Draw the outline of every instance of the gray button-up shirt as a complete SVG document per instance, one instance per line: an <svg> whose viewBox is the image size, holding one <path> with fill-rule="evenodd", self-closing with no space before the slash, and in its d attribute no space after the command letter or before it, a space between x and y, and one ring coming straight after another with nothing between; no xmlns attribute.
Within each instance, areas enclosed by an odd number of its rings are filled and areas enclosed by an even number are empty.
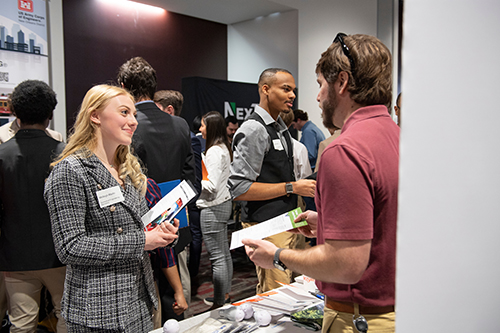
<svg viewBox="0 0 500 333"><path fill-rule="evenodd" d="M260 174L262 165L265 155L269 150L272 143L269 135L265 127L257 121L251 119L244 122L234 135L233 142L233 159L230 169L231 173L228 182L231 194L233 199L247 192L250 187ZM266 125L273 124L277 131L279 137L286 152L288 152L284 132L288 129L280 117L275 121L268 112L259 106L255 106L255 111L263 120Z"/></svg>

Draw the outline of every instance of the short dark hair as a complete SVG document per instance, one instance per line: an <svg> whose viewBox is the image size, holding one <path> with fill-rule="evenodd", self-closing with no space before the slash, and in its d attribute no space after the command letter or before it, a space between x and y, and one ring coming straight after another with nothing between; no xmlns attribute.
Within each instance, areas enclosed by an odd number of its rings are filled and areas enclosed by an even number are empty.
<svg viewBox="0 0 500 333"><path fill-rule="evenodd" d="M160 90L155 93L153 99L155 103L160 103L158 104L162 105L164 109L170 105L174 108L174 115L178 116L182 115L181 114L183 103L183 95L179 91L171 90Z"/></svg>
<svg viewBox="0 0 500 333"><path fill-rule="evenodd" d="M199 127L200 129L201 125L201 122L202 116L198 115L196 116L195 116L192 122L192 129L194 133L200 133Z"/></svg>
<svg viewBox="0 0 500 333"><path fill-rule="evenodd" d="M400 92L397 97L396 101L396 105L398 105L400 103L401 95L402 97L402 92Z"/></svg>
<svg viewBox="0 0 500 333"><path fill-rule="evenodd" d="M141 57L134 57L127 61L119 68L119 72L117 77L118 83L128 90L134 97L136 101L144 98L152 100L157 88L157 79L156 72L150 64L146 60Z"/></svg>
<svg viewBox="0 0 500 333"><path fill-rule="evenodd" d="M293 111L294 117L294 121L298 121L296 120L300 119L304 121L308 121L308 114L302 110L298 109L297 109Z"/></svg>
<svg viewBox="0 0 500 333"><path fill-rule="evenodd" d="M388 49L380 40L375 37L367 35L358 34L346 36L343 39L346 45L349 49L356 68L354 78L351 69L350 62L344 52L340 43L336 42L332 43L326 51L322 53L321 57L316 66L316 74L321 73L327 82L331 85L337 80L338 76L341 71L347 72L349 76L349 81L347 89L351 96L352 100L359 104L364 106L381 104L389 107L392 99L392 72L391 55Z"/></svg>
<svg viewBox="0 0 500 333"><path fill-rule="evenodd" d="M278 72L282 72L287 73L293 76L288 70L281 68L267 68L261 73L259 77L258 84L259 91L264 84L268 84L270 86L275 81L275 77Z"/></svg>
<svg viewBox="0 0 500 333"><path fill-rule="evenodd" d="M14 89L10 97L12 110L22 123L27 125L42 124L48 119L52 119L53 111L57 103L56 94L49 85L42 81L38 80L26 80L17 85Z"/></svg>
<svg viewBox="0 0 500 333"><path fill-rule="evenodd" d="M237 118L234 116L227 116L225 119L226 127L229 126L229 123L238 124L239 124Z"/></svg>

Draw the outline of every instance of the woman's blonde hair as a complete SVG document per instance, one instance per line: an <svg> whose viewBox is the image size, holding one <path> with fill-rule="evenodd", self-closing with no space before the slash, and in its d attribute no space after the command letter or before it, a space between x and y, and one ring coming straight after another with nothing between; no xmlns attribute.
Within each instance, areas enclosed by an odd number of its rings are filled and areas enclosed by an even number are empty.
<svg viewBox="0 0 500 333"><path fill-rule="evenodd" d="M135 103L134 99L130 93L124 89L119 87L107 85L96 85L87 92L84 98L77 116L76 121L69 138L68 143L58 159L51 164L52 167L71 155L87 158L91 156L98 143L96 132L98 125L91 121L91 114L95 111L102 110L107 107L113 98L123 95L129 97L133 104ZM118 172L121 179L125 181L127 176L131 179L133 186L140 190L141 194L145 194L147 186L147 178L143 173L139 162L135 156L131 153L130 146L126 145L120 145L116 151L114 161L118 162L119 169Z"/></svg>

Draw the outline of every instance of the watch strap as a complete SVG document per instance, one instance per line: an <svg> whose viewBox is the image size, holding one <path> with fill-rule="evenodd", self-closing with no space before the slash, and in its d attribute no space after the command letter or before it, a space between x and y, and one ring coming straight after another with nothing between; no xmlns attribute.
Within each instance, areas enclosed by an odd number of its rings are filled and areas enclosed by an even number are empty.
<svg viewBox="0 0 500 333"><path fill-rule="evenodd" d="M273 263L275 267L283 271L287 269L286 265L279 259L280 252L284 250L283 248L278 248L275 253Z"/></svg>

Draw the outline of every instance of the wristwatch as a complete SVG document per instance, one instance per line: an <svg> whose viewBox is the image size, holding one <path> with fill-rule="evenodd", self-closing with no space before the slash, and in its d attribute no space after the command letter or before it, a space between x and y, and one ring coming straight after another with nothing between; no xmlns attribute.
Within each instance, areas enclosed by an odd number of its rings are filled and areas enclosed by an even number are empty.
<svg viewBox="0 0 500 333"><path fill-rule="evenodd" d="M282 248L278 248L275 253L273 263L275 267L281 271L285 271L287 268L285 264L281 261L280 262L279 256L282 250L285 250Z"/></svg>
<svg viewBox="0 0 500 333"><path fill-rule="evenodd" d="M289 194L293 194L293 187L292 183L286 183L285 186L286 191L287 195Z"/></svg>

